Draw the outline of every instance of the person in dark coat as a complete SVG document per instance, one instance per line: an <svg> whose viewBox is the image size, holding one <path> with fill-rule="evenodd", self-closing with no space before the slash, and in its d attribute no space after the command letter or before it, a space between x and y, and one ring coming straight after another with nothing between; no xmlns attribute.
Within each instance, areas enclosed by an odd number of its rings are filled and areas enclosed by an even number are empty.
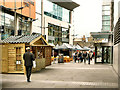
<svg viewBox="0 0 120 90"><path fill-rule="evenodd" d="M84 63L86 64L87 55L88 55L86 51L84 51L83 55Z"/></svg>
<svg viewBox="0 0 120 90"><path fill-rule="evenodd" d="M78 52L76 50L75 54L74 59L75 57L75 64L78 57Z"/></svg>
<svg viewBox="0 0 120 90"><path fill-rule="evenodd" d="M33 54L31 53L30 52L30 48L28 47L26 48L27 52L23 55L24 63L25 68L26 66L26 70L27 82L30 82L30 78L33 64L33 62L35 59Z"/></svg>
<svg viewBox="0 0 120 90"><path fill-rule="evenodd" d="M82 62L82 58L83 60L82 55L81 51L80 50L78 56L80 61Z"/></svg>

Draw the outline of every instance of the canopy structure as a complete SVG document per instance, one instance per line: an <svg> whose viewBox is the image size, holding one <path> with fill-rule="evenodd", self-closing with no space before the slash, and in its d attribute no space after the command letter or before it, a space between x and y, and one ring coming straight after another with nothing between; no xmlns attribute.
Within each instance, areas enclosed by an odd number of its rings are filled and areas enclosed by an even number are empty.
<svg viewBox="0 0 120 90"><path fill-rule="evenodd" d="M73 49L73 48L70 44L64 43L60 46L59 45L59 49Z"/></svg>
<svg viewBox="0 0 120 90"><path fill-rule="evenodd" d="M81 6L79 4L71 0L49 0L49 1L54 3L69 10L73 11L73 9L76 9L74 8Z"/></svg>
<svg viewBox="0 0 120 90"><path fill-rule="evenodd" d="M83 50L82 46L81 48L78 44L75 46L77 50Z"/></svg>
<svg viewBox="0 0 120 90"><path fill-rule="evenodd" d="M54 47L52 48L54 49L59 49L59 45L58 44Z"/></svg>
<svg viewBox="0 0 120 90"><path fill-rule="evenodd" d="M66 44L68 43L63 43L60 47L58 44L53 48L56 49L65 49L78 50L83 50L83 48L78 45L74 46L76 45Z"/></svg>
<svg viewBox="0 0 120 90"><path fill-rule="evenodd" d="M86 47L83 47L84 52L85 51L89 51L91 49L89 48L85 46Z"/></svg>

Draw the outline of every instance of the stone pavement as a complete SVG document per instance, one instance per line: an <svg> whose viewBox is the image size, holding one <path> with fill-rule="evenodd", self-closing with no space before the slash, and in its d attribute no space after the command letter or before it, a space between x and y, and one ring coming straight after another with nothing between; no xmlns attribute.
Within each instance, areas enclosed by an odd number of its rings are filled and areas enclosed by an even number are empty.
<svg viewBox="0 0 120 90"><path fill-rule="evenodd" d="M31 80L31 82L30 83L26 82L26 76L22 74L2 74L2 88L117 88L118 86L118 79L116 74L110 65L106 64L92 64L90 65L82 63L75 63L71 62L69 63L65 63L61 64L55 63L57 64L53 64L50 66L48 66L44 69L38 72L34 73L32 73Z"/></svg>

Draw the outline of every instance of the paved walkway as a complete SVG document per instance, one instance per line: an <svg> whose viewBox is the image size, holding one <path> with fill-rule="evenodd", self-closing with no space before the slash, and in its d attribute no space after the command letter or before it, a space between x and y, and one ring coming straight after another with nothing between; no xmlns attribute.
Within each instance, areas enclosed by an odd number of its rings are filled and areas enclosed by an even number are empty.
<svg viewBox="0 0 120 90"><path fill-rule="evenodd" d="M91 65L86 64L86 65L83 63L76 63L70 62L72 63L56 64L52 64L52 65L47 67L39 72L33 73L32 72L31 81L30 83L26 82L26 76L25 76L22 74L2 74L2 87L5 88L117 88L118 86L118 80L117 76L110 65L93 64Z"/></svg>

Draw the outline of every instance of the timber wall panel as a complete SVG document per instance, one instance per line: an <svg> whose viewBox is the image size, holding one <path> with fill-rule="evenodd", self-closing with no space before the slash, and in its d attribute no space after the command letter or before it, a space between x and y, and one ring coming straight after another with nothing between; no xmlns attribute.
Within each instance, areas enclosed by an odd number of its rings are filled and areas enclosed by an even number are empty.
<svg viewBox="0 0 120 90"><path fill-rule="evenodd" d="M9 44L8 51L8 62L9 66L8 64L9 70L9 72L14 72L12 73L16 72L16 47L21 47L21 54L22 62L22 66L23 70L22 70L24 74L24 66L23 55L25 52L24 48L25 50L25 44Z"/></svg>
<svg viewBox="0 0 120 90"><path fill-rule="evenodd" d="M7 51L8 45L6 44L4 45L2 45L2 73L7 73L8 71L8 49Z"/></svg>
<svg viewBox="0 0 120 90"><path fill-rule="evenodd" d="M46 66L51 65L51 47L45 47L45 56L46 62L45 60Z"/></svg>

